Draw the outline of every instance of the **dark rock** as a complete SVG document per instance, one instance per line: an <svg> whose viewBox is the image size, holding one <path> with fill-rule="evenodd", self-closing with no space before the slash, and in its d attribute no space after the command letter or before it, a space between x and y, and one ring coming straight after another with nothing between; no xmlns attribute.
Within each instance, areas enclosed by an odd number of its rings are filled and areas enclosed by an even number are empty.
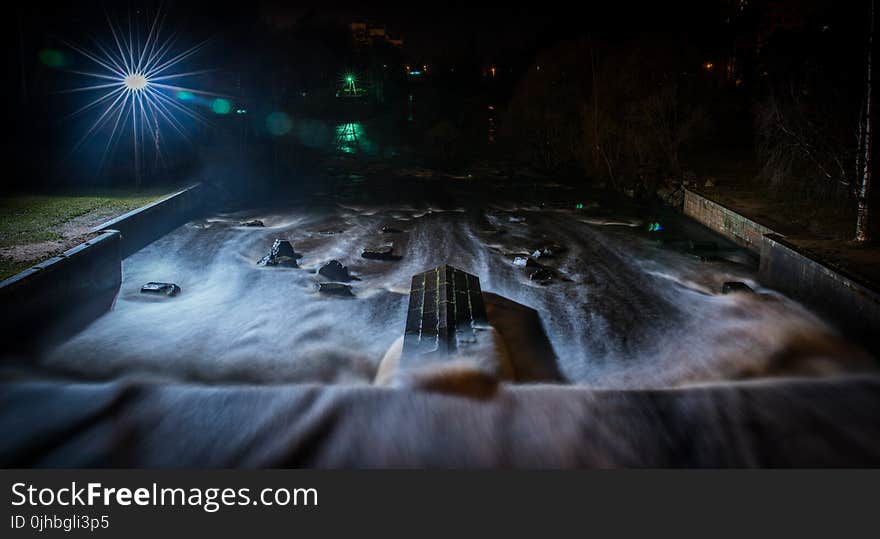
<svg viewBox="0 0 880 539"><path fill-rule="evenodd" d="M343 265L337 260L332 260L318 270L318 273L334 281L338 281L347 282L353 279L352 278L347 267Z"/></svg>
<svg viewBox="0 0 880 539"><path fill-rule="evenodd" d="M387 245L383 246L364 248L361 257L368 259L381 260L398 260L402 257L393 254L393 246Z"/></svg>
<svg viewBox="0 0 880 539"><path fill-rule="evenodd" d="M277 266L290 267L294 268L298 267L297 260L303 256L295 252L291 243L287 240L276 239L269 253L256 263L261 266Z"/></svg>
<svg viewBox="0 0 880 539"><path fill-rule="evenodd" d="M740 282L724 282L722 288L722 294L727 294L739 292L752 293L754 292L749 286L744 283Z"/></svg>
<svg viewBox="0 0 880 539"><path fill-rule="evenodd" d="M354 295L351 290L351 286L346 284L336 283L318 283L318 291L323 294L347 297L353 297Z"/></svg>
<svg viewBox="0 0 880 539"><path fill-rule="evenodd" d="M687 254L701 261L707 262L720 260L719 255L719 251L717 243L713 241L702 241L690 240L687 244Z"/></svg>
<svg viewBox="0 0 880 539"><path fill-rule="evenodd" d="M540 247L533 251L531 255L534 259L545 258L552 258L566 251L567 248L559 244L553 243L548 245Z"/></svg>
<svg viewBox="0 0 880 539"><path fill-rule="evenodd" d="M550 282L555 276L555 272L551 269L543 266L537 267L527 267L527 273L530 281L537 282L543 284Z"/></svg>
<svg viewBox="0 0 880 539"><path fill-rule="evenodd" d="M526 274L531 281L537 282L543 284L547 283L557 276L557 272L553 269L540 264L531 257L517 256L514 260L514 265L524 268Z"/></svg>
<svg viewBox="0 0 880 539"><path fill-rule="evenodd" d="M388 225L384 225L381 229L382 233L395 234L399 234L405 232L402 230Z"/></svg>
<svg viewBox="0 0 880 539"><path fill-rule="evenodd" d="M264 223L260 220L255 219L255 220L246 221L241 223L240 226L247 227L265 227Z"/></svg>
<svg viewBox="0 0 880 539"><path fill-rule="evenodd" d="M181 292L181 288L177 284L171 283L153 282L149 282L141 287L141 293L157 295L172 296L176 296Z"/></svg>

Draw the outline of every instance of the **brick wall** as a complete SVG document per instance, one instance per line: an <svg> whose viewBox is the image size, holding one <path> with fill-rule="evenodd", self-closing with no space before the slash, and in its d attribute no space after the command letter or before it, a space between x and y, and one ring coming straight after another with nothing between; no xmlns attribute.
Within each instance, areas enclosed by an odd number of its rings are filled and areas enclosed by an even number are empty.
<svg viewBox="0 0 880 539"><path fill-rule="evenodd" d="M760 224L750 220L726 207L703 196L693 191L685 189L683 209L684 214L696 220L711 229L730 239L739 245L760 253L763 235L775 232Z"/></svg>

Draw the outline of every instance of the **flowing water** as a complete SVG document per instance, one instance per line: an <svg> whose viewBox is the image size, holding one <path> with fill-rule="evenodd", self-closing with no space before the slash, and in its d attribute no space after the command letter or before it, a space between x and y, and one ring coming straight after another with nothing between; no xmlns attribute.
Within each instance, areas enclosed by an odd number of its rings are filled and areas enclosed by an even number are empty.
<svg viewBox="0 0 880 539"><path fill-rule="evenodd" d="M44 369L88 379L140 378L214 384L371 383L385 351L403 334L411 275L447 263L479 276L483 289L535 309L564 383L607 388L660 388L730 379L793 374L828 375L864 366L867 357L799 304L757 285L755 261L744 252L677 216L664 215L662 232L648 231L650 220L630 208L621 211L588 202L585 209L493 203L431 205L327 203L295 204L216 215L186 224L123 261L122 287L112 311L41 359ZM328 297L317 292L318 268L333 258L348 266L359 279L351 283L355 298ZM567 248L544 263L558 272L550 284L535 284L512 259L552 243ZM299 269L256 266L276 238L289 239L302 256ZM657 241L662 238L693 238L718 242L719 249L710 260L702 260L693 253ZM161 299L140 294L140 286L149 281L176 282L182 289L180 296ZM390 243L402 258L394 262L360 258L362 248ZM760 293L720 294L724 281L743 281ZM243 227L242 221L260 218L266 227ZM381 233L383 224L403 230L398 234Z"/></svg>

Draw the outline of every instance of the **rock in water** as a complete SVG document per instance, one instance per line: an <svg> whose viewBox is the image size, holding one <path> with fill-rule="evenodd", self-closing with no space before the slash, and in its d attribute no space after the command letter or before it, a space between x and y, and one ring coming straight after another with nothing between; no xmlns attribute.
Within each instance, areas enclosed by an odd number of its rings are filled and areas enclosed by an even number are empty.
<svg viewBox="0 0 880 539"><path fill-rule="evenodd" d="M276 239L269 253L258 261L257 265L264 266L279 266L297 268L298 265L296 260L302 256L294 251L294 248L288 240Z"/></svg>
<svg viewBox="0 0 880 539"><path fill-rule="evenodd" d="M382 246L363 249L362 257L367 259L384 260L398 260L402 257L393 254L393 246L389 245Z"/></svg>
<svg viewBox="0 0 880 539"><path fill-rule="evenodd" d="M552 269L542 266L538 267L528 267L527 272L528 276L531 281L545 284L551 281L555 275L555 273Z"/></svg>
<svg viewBox="0 0 880 539"><path fill-rule="evenodd" d="M381 229L382 233L394 234L398 234L403 233L403 230L388 225L384 225Z"/></svg>
<svg viewBox="0 0 880 539"><path fill-rule="evenodd" d="M240 226L247 227L265 227L264 223L260 220L255 219L255 220L246 221L241 223Z"/></svg>
<svg viewBox="0 0 880 539"><path fill-rule="evenodd" d="M354 295L351 290L351 286L346 284L336 283L318 283L318 291L323 294L347 297L353 297Z"/></svg>
<svg viewBox="0 0 880 539"><path fill-rule="evenodd" d="M541 258L552 258L566 251L565 247L559 244L554 243L548 245L537 248L532 254L531 256L536 259Z"/></svg>
<svg viewBox="0 0 880 539"><path fill-rule="evenodd" d="M171 283L153 282L149 282L141 287L141 293L157 295L172 296L176 296L181 292L181 288L177 284Z"/></svg>
<svg viewBox="0 0 880 539"><path fill-rule="evenodd" d="M689 247L688 254L702 261L709 261L718 260L718 246L716 242L712 241L704 241L690 240L688 245Z"/></svg>
<svg viewBox="0 0 880 539"><path fill-rule="evenodd" d="M740 282L724 282L722 288L722 294L727 294L739 292L750 293L754 292L749 286L744 283Z"/></svg>
<svg viewBox="0 0 880 539"><path fill-rule="evenodd" d="M526 273L530 281L536 282L542 284L548 284L556 275L556 271L539 263L531 258L527 258L525 265Z"/></svg>
<svg viewBox="0 0 880 539"><path fill-rule="evenodd" d="M513 260L514 265L524 269L526 274L531 281L537 282L542 284L546 284L557 276L557 272L552 268L546 266L538 262L530 256L526 255L517 255ZM538 257L538 254L533 255Z"/></svg>
<svg viewBox="0 0 880 539"><path fill-rule="evenodd" d="M343 265L337 260L332 260L319 269L318 273L334 281L338 281L347 282L353 279L352 278L347 267Z"/></svg>

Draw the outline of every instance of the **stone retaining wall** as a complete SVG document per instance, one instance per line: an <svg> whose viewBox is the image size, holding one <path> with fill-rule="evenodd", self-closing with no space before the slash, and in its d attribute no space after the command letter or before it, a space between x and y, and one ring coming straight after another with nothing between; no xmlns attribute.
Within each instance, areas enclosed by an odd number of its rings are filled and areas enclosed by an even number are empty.
<svg viewBox="0 0 880 539"><path fill-rule="evenodd" d="M132 211L96 227L97 237L22 272L0 283L0 324L6 355L21 353L26 354L36 352L79 331L111 308L121 284L122 274L121 260L196 216L203 208L201 184L196 184L162 199Z"/></svg>
<svg viewBox="0 0 880 539"><path fill-rule="evenodd" d="M203 209L202 190L202 184L196 184L185 189L152 203L127 213L96 227L94 231L118 230L121 234L122 248L122 258L126 257L196 216Z"/></svg>
<svg viewBox="0 0 880 539"><path fill-rule="evenodd" d="M876 354L880 355L880 294L868 284L837 269L832 268L813 258L778 235L768 234L762 238L759 275L759 281L766 286L780 291L802 302L824 317L848 336L862 343Z"/></svg>
<svg viewBox="0 0 880 539"><path fill-rule="evenodd" d="M43 262L0 283L0 326L6 354L24 353L42 349L51 343L79 331L111 307L121 283L121 236L117 231L104 233L57 256Z"/></svg>
<svg viewBox="0 0 880 539"><path fill-rule="evenodd" d="M692 190L684 189L683 213L738 244L755 252L760 252L762 244L762 235L775 232L765 226L753 221L717 202L711 200Z"/></svg>
<svg viewBox="0 0 880 539"><path fill-rule="evenodd" d="M683 213L737 243L760 254L758 281L765 286L777 290L806 305L847 336L860 343L880 357L880 294L874 285L824 263L785 240L784 236L694 191L685 189Z"/></svg>

